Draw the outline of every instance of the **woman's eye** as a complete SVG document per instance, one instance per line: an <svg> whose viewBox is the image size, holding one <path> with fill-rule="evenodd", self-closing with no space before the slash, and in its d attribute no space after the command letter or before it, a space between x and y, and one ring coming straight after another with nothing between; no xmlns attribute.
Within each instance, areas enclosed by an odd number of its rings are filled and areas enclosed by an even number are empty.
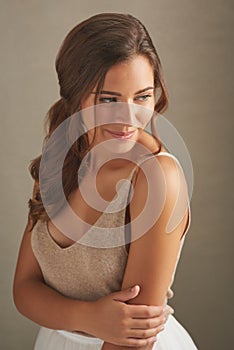
<svg viewBox="0 0 234 350"><path fill-rule="evenodd" d="M137 100L140 101L146 101L153 96L149 94L145 95L144 95L136 97Z"/></svg>
<svg viewBox="0 0 234 350"><path fill-rule="evenodd" d="M108 103L115 102L118 100L114 97L101 97L103 98L99 98L99 102L102 103Z"/></svg>

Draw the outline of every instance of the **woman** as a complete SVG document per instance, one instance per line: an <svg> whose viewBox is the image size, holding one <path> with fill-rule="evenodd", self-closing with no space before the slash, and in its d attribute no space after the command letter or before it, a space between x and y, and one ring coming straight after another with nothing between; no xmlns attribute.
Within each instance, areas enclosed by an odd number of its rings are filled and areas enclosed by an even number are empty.
<svg viewBox="0 0 234 350"><path fill-rule="evenodd" d="M146 132L144 128L155 113L166 109L168 100L159 58L145 27L131 15L105 13L94 16L79 24L68 33L56 57L56 66L60 87L61 99L52 106L48 113L48 130L42 155L32 161L30 170L35 183L32 197L29 201L29 217L22 241L14 281L14 301L19 311L27 317L42 326L36 341L35 349L103 349L108 350L121 348L166 349L197 349L189 335L170 313L174 311L167 306L167 298L172 296L170 289L182 244L190 222L186 188L183 173L175 159L168 154L158 138ZM169 221L177 198L180 215L174 219L173 230L167 231ZM144 215L140 215L147 202L147 194L151 201ZM130 180L119 187L117 199L115 195L117 186L124 179ZM117 229L109 241L112 226ZM62 171L57 164L62 160ZM71 141L72 133L77 135ZM146 187L149 179L149 193ZM89 201L97 205L88 205ZM118 237L125 238L117 242Z"/></svg>

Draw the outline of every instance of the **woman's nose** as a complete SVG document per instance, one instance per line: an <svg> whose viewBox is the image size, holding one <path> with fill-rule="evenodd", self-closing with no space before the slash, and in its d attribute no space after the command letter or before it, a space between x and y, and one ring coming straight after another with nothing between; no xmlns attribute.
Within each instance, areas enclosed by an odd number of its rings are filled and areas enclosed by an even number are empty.
<svg viewBox="0 0 234 350"><path fill-rule="evenodd" d="M141 127L141 123L138 119L137 117L139 113L139 106L133 103L128 101L129 102L120 102L113 104L112 113L112 122L117 123L131 125L135 127Z"/></svg>
<svg viewBox="0 0 234 350"><path fill-rule="evenodd" d="M126 102L118 102L104 103L93 106L92 110L87 113L86 118L90 122L92 119L94 123L93 127L96 126L108 124L121 124L130 125L136 128L144 128L150 120L152 113L152 111L147 108L141 106L137 104L128 101Z"/></svg>
<svg viewBox="0 0 234 350"><path fill-rule="evenodd" d="M113 112L113 122L124 124L128 124L133 126L137 128L145 128L152 116L152 110L148 108L142 106L135 103L129 102L122 102L120 103L115 103L116 106L114 107Z"/></svg>

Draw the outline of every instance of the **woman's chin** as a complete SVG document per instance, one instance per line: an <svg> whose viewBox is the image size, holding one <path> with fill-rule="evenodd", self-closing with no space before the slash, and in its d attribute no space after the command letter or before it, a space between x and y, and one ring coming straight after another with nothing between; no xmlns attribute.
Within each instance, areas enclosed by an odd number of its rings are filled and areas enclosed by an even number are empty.
<svg viewBox="0 0 234 350"><path fill-rule="evenodd" d="M136 142L135 140L121 140L114 138L110 138L106 140L101 142L99 145L100 146L104 149L110 153L116 154L116 153L120 154L121 153L126 153L128 152L135 146Z"/></svg>

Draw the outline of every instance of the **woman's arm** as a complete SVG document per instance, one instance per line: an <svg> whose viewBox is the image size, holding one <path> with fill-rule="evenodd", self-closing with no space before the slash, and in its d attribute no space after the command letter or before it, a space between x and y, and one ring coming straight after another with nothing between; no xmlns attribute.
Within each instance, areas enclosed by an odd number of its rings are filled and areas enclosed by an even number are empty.
<svg viewBox="0 0 234 350"><path fill-rule="evenodd" d="M125 302L136 296L138 292L135 288L132 293L129 288L103 297L93 302L87 302L72 299L64 296L46 284L43 277L41 269L34 255L31 245L31 229L32 222L29 216L23 236L20 249L15 273L13 289L14 302L19 312L28 318L42 326L53 329L61 329L71 331L77 330L85 332L109 341L115 340L116 344L123 344L127 346L131 346L131 342L127 339L126 334L133 326L134 321L139 318L144 327L148 327L147 323L151 321L153 317L160 317L163 309L155 307L147 307L144 305L127 305ZM144 337L138 340L138 344L146 344ZM38 184L34 184L33 198L35 198L36 190Z"/></svg>
<svg viewBox="0 0 234 350"><path fill-rule="evenodd" d="M18 258L15 274L13 288L13 295L15 304L19 312L28 318L37 323L48 328L70 330L86 328L86 321L89 309L89 303L67 298L45 284L40 268L31 248L31 233L29 230L31 223L29 219L23 235Z"/></svg>
<svg viewBox="0 0 234 350"><path fill-rule="evenodd" d="M175 267L180 246L181 236L185 230L188 217L187 187L183 173L176 161L167 156L161 156L157 158L159 167L154 163L155 158L147 160L139 171L137 178L133 197L130 204L132 225L132 230L133 240L130 247L129 254L122 285L122 289L132 284L138 284L141 288L140 292L137 297L128 302L132 304L162 305L170 285ZM150 229L142 235L138 239L134 240L134 233L138 228L134 225L133 220L140 214L144 208L148 193L147 181L143 171L151 176L149 192L155 197L155 211L160 213L157 220ZM102 350L117 350L119 346L107 343L103 343ZM144 220L151 220L152 208L147 208ZM131 349L152 349L153 344L143 347L135 347ZM172 225L173 230L169 234L167 229L169 221ZM156 205L157 202L163 203L162 211ZM146 331L142 328L142 334ZM121 346L121 349L129 349ZM159 172L162 168L162 173Z"/></svg>
<svg viewBox="0 0 234 350"><path fill-rule="evenodd" d="M41 270L32 250L31 243L31 233L32 221L29 215L28 217L28 221L24 231L18 257L13 286L13 295L15 304L19 312L28 318L37 323L48 328L70 330L78 329L82 330L86 325L86 320L88 312L89 303L88 303L67 298L45 284ZM37 192L39 189L39 184L36 180L34 184L32 196L35 200Z"/></svg>

